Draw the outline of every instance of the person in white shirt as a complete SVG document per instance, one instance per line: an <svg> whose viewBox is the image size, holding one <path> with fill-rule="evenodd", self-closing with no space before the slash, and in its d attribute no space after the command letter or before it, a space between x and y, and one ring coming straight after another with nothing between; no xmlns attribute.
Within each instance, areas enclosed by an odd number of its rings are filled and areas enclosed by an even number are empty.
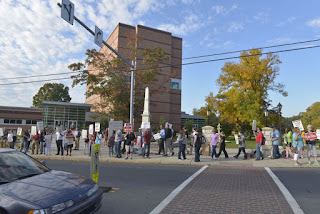
<svg viewBox="0 0 320 214"><path fill-rule="evenodd" d="M56 133L56 139L57 151L56 155L59 155L60 153L61 150L61 156L63 156L64 149L63 148L62 143L63 139L63 135L58 131Z"/></svg>
<svg viewBox="0 0 320 214"><path fill-rule="evenodd" d="M47 131L44 137L46 147L45 145L45 154L47 155L51 155L51 148L52 140L53 136L52 138L52 133L48 132Z"/></svg>

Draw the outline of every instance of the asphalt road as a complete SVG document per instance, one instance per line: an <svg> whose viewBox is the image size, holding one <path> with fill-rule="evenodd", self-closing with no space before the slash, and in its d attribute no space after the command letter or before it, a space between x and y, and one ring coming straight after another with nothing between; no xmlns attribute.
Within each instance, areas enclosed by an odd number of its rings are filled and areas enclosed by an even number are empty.
<svg viewBox="0 0 320 214"><path fill-rule="evenodd" d="M197 171L200 167L195 166L163 165L151 165L117 164L104 163L100 164L99 185L112 187L115 190L104 194L103 203L99 213L149 213L178 186L190 176ZM58 161L50 160L46 160L46 164L50 169L72 172L89 178L89 162Z"/></svg>
<svg viewBox="0 0 320 214"><path fill-rule="evenodd" d="M320 173L319 169L315 168L270 168L274 173L286 187L292 195L303 210L305 214L315 214L320 213L320 205L319 201L320 197Z"/></svg>

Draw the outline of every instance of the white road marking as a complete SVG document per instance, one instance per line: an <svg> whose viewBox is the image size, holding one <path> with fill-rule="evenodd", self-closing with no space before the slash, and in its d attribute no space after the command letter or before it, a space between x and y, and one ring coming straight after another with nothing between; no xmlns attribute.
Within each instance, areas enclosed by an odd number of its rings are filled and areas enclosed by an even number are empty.
<svg viewBox="0 0 320 214"><path fill-rule="evenodd" d="M202 172L209 166L207 165L205 166L204 166L192 175L186 180L182 183L174 190L155 208L149 213L151 214L158 214L174 199L188 184Z"/></svg>
<svg viewBox="0 0 320 214"><path fill-rule="evenodd" d="M297 202L293 197L286 187L283 184L275 174L271 171L269 167L265 167L266 170L273 180L276 183L280 190L282 192L292 209L295 214L304 214L303 210L300 207Z"/></svg>

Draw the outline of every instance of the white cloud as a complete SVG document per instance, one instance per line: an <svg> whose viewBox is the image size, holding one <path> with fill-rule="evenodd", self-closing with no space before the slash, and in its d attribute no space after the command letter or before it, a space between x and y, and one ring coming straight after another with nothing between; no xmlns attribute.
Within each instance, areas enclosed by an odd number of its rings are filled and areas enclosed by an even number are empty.
<svg viewBox="0 0 320 214"><path fill-rule="evenodd" d="M293 23L296 19L297 18L292 16L290 17L276 25L276 26L281 27L287 24L289 24Z"/></svg>
<svg viewBox="0 0 320 214"><path fill-rule="evenodd" d="M318 28L320 28L320 18L316 18L318 19L314 19L307 22L307 25L311 27Z"/></svg>
<svg viewBox="0 0 320 214"><path fill-rule="evenodd" d="M225 7L221 5L216 5L212 7L212 8L216 14L225 14L227 11Z"/></svg>
<svg viewBox="0 0 320 214"><path fill-rule="evenodd" d="M238 32L244 29L244 27L243 23L236 22L232 22L229 26L227 30L229 32Z"/></svg>
<svg viewBox="0 0 320 214"><path fill-rule="evenodd" d="M268 20L269 16L267 12L260 12L252 18L254 18L254 20L261 22L263 24L267 24L268 22Z"/></svg>
<svg viewBox="0 0 320 214"><path fill-rule="evenodd" d="M230 41L217 41L213 38L216 38L211 34L210 33L206 35L205 36L200 42L200 45L211 49L224 50L233 48L235 44L233 43L235 42L228 40Z"/></svg>
<svg viewBox="0 0 320 214"><path fill-rule="evenodd" d="M51 79L69 77L69 75L52 76L20 79L2 80L4 78L48 74L66 72L70 71L67 66L72 63L84 60L86 49L98 48L93 42L93 37L77 23L72 26L60 18L60 8L56 5L57 1L29 0L20 0L16 1L8 0L0 0L0 68L1 72L0 84L27 81ZM146 14L160 9L164 6L156 0L101 0L97 1L91 0L73 0L75 7L75 15L93 29L95 24L104 30L105 35L108 35L113 28L120 22L129 24L144 23L141 18ZM0 85L0 105L23 106L32 106L32 97L45 82L37 82L39 83L12 85L6 86ZM70 87L70 92L73 102L84 102L85 86L73 88L71 88L72 80L52 81L53 82L60 82Z"/></svg>
<svg viewBox="0 0 320 214"><path fill-rule="evenodd" d="M162 24L157 27L158 29L170 32L177 35L185 35L188 33L193 32L197 30L204 25L201 23L199 18L198 16L194 14L187 15L189 16L184 17L184 22L179 24L173 25L175 24Z"/></svg>
<svg viewBox="0 0 320 214"><path fill-rule="evenodd" d="M296 41L289 37L280 37L270 40L267 41L267 44L274 45L289 43L295 42Z"/></svg>

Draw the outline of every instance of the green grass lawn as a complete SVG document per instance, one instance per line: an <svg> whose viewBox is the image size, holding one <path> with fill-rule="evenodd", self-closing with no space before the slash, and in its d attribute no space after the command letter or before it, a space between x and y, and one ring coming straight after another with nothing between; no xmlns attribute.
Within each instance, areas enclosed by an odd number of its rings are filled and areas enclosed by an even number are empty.
<svg viewBox="0 0 320 214"><path fill-rule="evenodd" d="M226 148L239 148L239 145L235 143L235 141L234 137L230 137L232 136L228 137L227 136L226 141L231 141L228 143L226 143ZM255 139L246 139L246 149L255 149L256 147Z"/></svg>

